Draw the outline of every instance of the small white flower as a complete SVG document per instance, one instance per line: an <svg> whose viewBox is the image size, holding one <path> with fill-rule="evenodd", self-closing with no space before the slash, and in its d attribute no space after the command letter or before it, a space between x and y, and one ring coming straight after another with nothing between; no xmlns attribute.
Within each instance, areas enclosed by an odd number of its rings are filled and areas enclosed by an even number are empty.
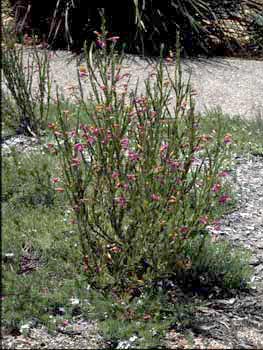
<svg viewBox="0 0 263 350"><path fill-rule="evenodd" d="M135 335L134 335L128 339L130 340L128 341L133 342L135 341L139 338Z"/></svg>
<svg viewBox="0 0 263 350"><path fill-rule="evenodd" d="M127 341L120 341L117 346L116 349L129 349L131 346L131 344Z"/></svg>
<svg viewBox="0 0 263 350"><path fill-rule="evenodd" d="M30 324L25 324L20 327L20 331L22 334L26 334L29 330L30 328Z"/></svg>
<svg viewBox="0 0 263 350"><path fill-rule="evenodd" d="M71 298L70 301L72 305L78 305L80 303L79 299L75 298Z"/></svg>

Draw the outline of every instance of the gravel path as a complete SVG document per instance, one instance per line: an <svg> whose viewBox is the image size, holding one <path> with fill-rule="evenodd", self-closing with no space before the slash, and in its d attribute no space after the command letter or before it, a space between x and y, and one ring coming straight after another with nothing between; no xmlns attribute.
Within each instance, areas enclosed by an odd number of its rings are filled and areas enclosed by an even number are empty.
<svg viewBox="0 0 263 350"><path fill-rule="evenodd" d="M220 106L224 112L233 115L240 115L247 118L257 115L259 110L263 111L263 60L248 60L232 58L211 58L207 59L182 59L182 66L185 78L189 77L191 71L192 80L192 84L197 93L196 100L196 110L202 112L208 109ZM53 78L66 95L69 93L69 87L77 83L76 66L76 60L74 59L68 64L68 60L73 57L68 53L64 51L57 51L53 57L51 63L51 69ZM140 80L140 91L143 91L143 82L152 70L152 68L149 62L137 56L128 55L124 62L124 71L133 74L130 83L131 88L134 87L138 77ZM169 63L169 71L173 71L174 65Z"/></svg>

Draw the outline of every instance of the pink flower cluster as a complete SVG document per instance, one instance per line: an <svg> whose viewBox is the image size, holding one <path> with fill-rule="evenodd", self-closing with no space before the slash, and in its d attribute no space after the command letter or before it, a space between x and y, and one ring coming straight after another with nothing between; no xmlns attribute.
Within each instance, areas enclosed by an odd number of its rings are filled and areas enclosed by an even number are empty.
<svg viewBox="0 0 263 350"><path fill-rule="evenodd" d="M175 160L169 159L168 158L167 163L170 167L171 171L174 172L181 168L182 164L181 162Z"/></svg>
<svg viewBox="0 0 263 350"><path fill-rule="evenodd" d="M139 154L133 151L129 150L128 153L128 157L132 162L136 162L140 160Z"/></svg>
<svg viewBox="0 0 263 350"><path fill-rule="evenodd" d="M120 143L123 150L127 150L129 146L129 139L127 138L125 138L121 140Z"/></svg>
<svg viewBox="0 0 263 350"><path fill-rule="evenodd" d="M222 187L220 183L217 183L213 185L212 190L212 191L216 193L220 192L221 188Z"/></svg>
<svg viewBox="0 0 263 350"><path fill-rule="evenodd" d="M76 151L82 153L84 150L84 145L80 143L78 143L74 145L75 152Z"/></svg>
<svg viewBox="0 0 263 350"><path fill-rule="evenodd" d="M151 197L152 201L155 201L156 202L160 200L162 198L160 196L156 194L152 194Z"/></svg>
<svg viewBox="0 0 263 350"><path fill-rule="evenodd" d="M227 194L223 194L225 195L220 196L219 201L219 203L223 205L224 204L230 201L231 199L231 197Z"/></svg>
<svg viewBox="0 0 263 350"><path fill-rule="evenodd" d="M125 208L127 205L127 200L124 195L122 195L116 198L117 205L118 204L121 208Z"/></svg>

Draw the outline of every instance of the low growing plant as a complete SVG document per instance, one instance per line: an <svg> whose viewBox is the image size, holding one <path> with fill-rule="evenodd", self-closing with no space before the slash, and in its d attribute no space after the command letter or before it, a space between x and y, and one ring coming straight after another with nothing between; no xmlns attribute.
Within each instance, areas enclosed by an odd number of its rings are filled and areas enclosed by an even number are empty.
<svg viewBox="0 0 263 350"><path fill-rule="evenodd" d="M113 286L120 289L173 272L174 261L187 242L200 234L208 224L213 224L215 207L219 204L223 205L230 200L229 195L222 192L222 178L220 172L228 155L231 134L223 134L221 126L217 124L211 134L201 134L199 126L199 119L194 110L193 94L189 82L183 83L181 67L178 56L174 76L169 73L162 58L153 70L152 74L145 82L145 95L138 95L138 89L128 92L129 77L121 72L123 56L115 54L115 47L118 37L107 37L107 33L103 27L102 33L97 33L96 45L92 45L88 51L85 46L86 67L80 67L80 80L81 104L87 109L87 121L84 125L77 122L73 130L68 127L69 113L61 109L58 95L58 121L49 125L56 139L52 152L59 152L63 176L56 190L66 192L75 213L74 220L78 227L83 256L84 268L92 285L106 289ZM82 87L87 74L92 88L92 94L88 102L83 98ZM170 104L173 93L175 104Z"/></svg>
<svg viewBox="0 0 263 350"><path fill-rule="evenodd" d="M207 237L203 240L197 237L194 240L188 241L184 248L184 251L176 263L177 277L184 287L187 287L200 292L205 289L209 292L211 292L215 286L225 291L232 289L237 289L245 287L248 285L252 271L249 262L251 255L248 251L239 247L232 248L234 247L227 241L213 237Z"/></svg>

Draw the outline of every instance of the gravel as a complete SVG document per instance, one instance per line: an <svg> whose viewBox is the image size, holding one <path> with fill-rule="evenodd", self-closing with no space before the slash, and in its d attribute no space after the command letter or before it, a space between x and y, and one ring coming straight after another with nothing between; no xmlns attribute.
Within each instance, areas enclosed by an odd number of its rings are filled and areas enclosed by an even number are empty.
<svg viewBox="0 0 263 350"><path fill-rule="evenodd" d="M237 192L238 205L235 211L225 216L221 222L221 230L217 232L218 235L232 242L233 245L245 247L251 251L252 255L250 263L254 268L254 272L251 281L252 291L248 294L236 296L230 299L213 300L197 310L196 315L195 326L188 330L188 336L174 329L167 333L165 340L165 346L170 349L181 348L186 349L190 348L203 349L234 349L238 348L251 349L263 349L263 343L263 234L263 157L259 157L249 156L236 159L237 165L232 175L232 179Z"/></svg>
<svg viewBox="0 0 263 350"><path fill-rule="evenodd" d="M196 93L195 99L197 112L203 112L209 109L221 108L223 112L232 115L240 115L244 118L250 118L254 117L263 111L263 60L247 60L240 58L224 58L220 57L212 58L201 58L185 59L181 59L184 80L188 80L190 73L192 86ZM79 62L81 56L73 56L69 51L58 51L50 52L50 58L51 78L53 82L53 97L56 97L56 85L65 97L72 97L72 88L78 87L77 70L77 61ZM134 55L126 55L123 64L123 73L131 73L131 78L129 84L130 91L135 88L138 78L139 80L139 93L144 93L144 82L151 73L155 71L153 64L153 60L147 59ZM84 93L87 97L92 90L88 81L84 89ZM168 63L168 70L171 74L175 68L175 63ZM27 60L30 49L25 49L25 65ZM3 82L2 87L5 89Z"/></svg>
<svg viewBox="0 0 263 350"><path fill-rule="evenodd" d="M197 94L195 98L196 102L196 112L203 112L208 109L221 108L223 112L232 115L240 115L245 118L255 117L261 111L263 111L263 60L247 60L236 58L199 58L195 59L182 59L182 67L185 80L188 79L190 72L192 85ZM52 76L56 83L65 94L69 96L69 88L77 84L76 58L73 59L71 54L64 51L57 51L51 61L51 68ZM130 89L134 88L139 77L140 81L139 88L140 93L144 91L143 83L151 72L153 68L149 60L143 59L139 56L127 55L124 61L123 73L131 73ZM174 64L168 64L169 73L174 70ZM90 90L89 86L86 92Z"/></svg>

